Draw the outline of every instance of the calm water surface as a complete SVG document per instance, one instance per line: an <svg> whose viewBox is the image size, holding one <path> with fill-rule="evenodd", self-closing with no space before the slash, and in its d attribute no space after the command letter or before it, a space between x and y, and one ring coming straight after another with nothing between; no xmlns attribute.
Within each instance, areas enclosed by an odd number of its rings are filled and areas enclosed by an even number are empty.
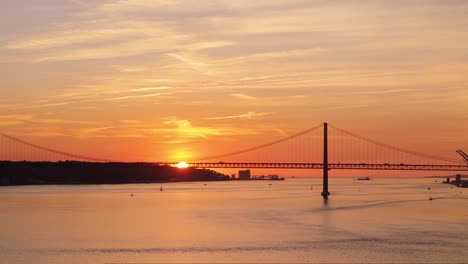
<svg viewBox="0 0 468 264"><path fill-rule="evenodd" d="M245 182L219 182L173 183L163 184L164 192L159 192L160 184L123 185L0 187L0 263L49 263L208 262L415 262L453 263L468 262L468 191L433 182L437 179L411 178L380 178L369 181L356 181L350 178L332 178L330 187L332 195L326 205L320 197L321 183L320 179L288 179L283 182L255 181ZM433 200L428 200L430 195L430 186Z"/></svg>

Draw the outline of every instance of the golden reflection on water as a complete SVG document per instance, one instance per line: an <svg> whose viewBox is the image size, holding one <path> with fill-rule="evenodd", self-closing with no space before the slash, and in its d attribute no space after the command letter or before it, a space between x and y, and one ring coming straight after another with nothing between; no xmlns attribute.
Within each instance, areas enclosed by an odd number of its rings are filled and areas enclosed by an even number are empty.
<svg viewBox="0 0 468 264"><path fill-rule="evenodd" d="M332 195L326 203L320 195L320 188L310 189L311 185L320 186L320 179L289 179L283 182L265 182L261 181L243 182L177 183L163 184L164 192L159 190L160 184L124 185L0 187L0 256L8 262L31 262L40 263L57 262L80 263L84 261L99 262L347 262L378 262L391 260L397 262L463 262L468 256L465 249L468 239L468 214L462 209L468 207L468 196L460 189L451 189L449 185L433 184L433 179L377 179L367 182L357 182L347 178L333 178L331 184ZM428 185L432 190L433 201L429 201Z"/></svg>

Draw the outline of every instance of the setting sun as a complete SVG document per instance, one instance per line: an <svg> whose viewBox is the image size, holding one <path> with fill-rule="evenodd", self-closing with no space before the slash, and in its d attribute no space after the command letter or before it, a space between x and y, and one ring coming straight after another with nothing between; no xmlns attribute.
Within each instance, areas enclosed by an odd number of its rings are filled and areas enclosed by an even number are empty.
<svg viewBox="0 0 468 264"><path fill-rule="evenodd" d="M186 168L190 167L189 166L186 162L180 162L175 166L178 168L182 168L180 169Z"/></svg>

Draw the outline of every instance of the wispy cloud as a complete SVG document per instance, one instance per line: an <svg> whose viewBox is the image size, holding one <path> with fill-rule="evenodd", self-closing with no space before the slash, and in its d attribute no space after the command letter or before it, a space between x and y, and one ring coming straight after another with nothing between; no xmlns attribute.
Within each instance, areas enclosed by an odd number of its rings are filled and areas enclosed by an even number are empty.
<svg viewBox="0 0 468 264"><path fill-rule="evenodd" d="M166 23L147 19L134 20L130 19L118 19L109 17L107 13L96 12L87 15L96 16L96 20L84 23L78 26L70 25L64 25L51 31L34 36L28 36L23 39L15 40L5 43L2 48L15 51L34 52L40 55L35 58L34 62L61 61L88 60L128 57L151 53L172 54L178 59L186 63L195 64L195 62L191 61L183 56L175 54L174 51L181 52L192 52L235 45L234 41L218 40L207 41L198 39L188 32L178 32L168 27ZM141 71L141 67L126 67L120 72L136 72ZM103 8L101 12L108 12Z"/></svg>
<svg viewBox="0 0 468 264"><path fill-rule="evenodd" d="M259 113L255 112L249 112L245 114L233 115L224 116L212 117L205 118L205 119L209 120L213 120L232 119L240 119L244 118L251 119L257 117L269 115L274 113L270 112L263 112Z"/></svg>
<svg viewBox="0 0 468 264"><path fill-rule="evenodd" d="M150 93L152 94L135 95L123 96L119 97L105 98L101 99L97 99L97 101L118 101L130 99L141 98L154 97L158 97L165 94L166 95L170 93Z"/></svg>
<svg viewBox="0 0 468 264"><path fill-rule="evenodd" d="M85 29L81 28L57 33L45 34L41 36L36 36L35 38L22 40L11 42L5 45L5 48L10 49L26 50L43 49L47 49L89 42L95 42L103 40L111 40L120 37L126 36L130 37L136 33L135 30L131 30L130 28L114 27L116 28L104 28L92 29L94 28Z"/></svg>
<svg viewBox="0 0 468 264"><path fill-rule="evenodd" d="M111 90L109 89L104 89L99 86L86 87L88 88L85 91L79 92L64 93L54 96L54 98L71 98L75 99L92 98L107 96L111 94L124 94L128 93L132 94L134 93L145 94L142 92L154 91L167 90L172 87L166 86L144 87L128 88L124 87L120 88L115 88Z"/></svg>
<svg viewBox="0 0 468 264"><path fill-rule="evenodd" d="M35 117L32 115L0 115L0 126L9 126L23 124L26 122L30 121Z"/></svg>
<svg viewBox="0 0 468 264"><path fill-rule="evenodd" d="M79 125L88 124L86 125L93 124L99 124L99 122L86 121L82 120L61 119L56 118L36 118L30 122L41 124L61 125Z"/></svg>
<svg viewBox="0 0 468 264"><path fill-rule="evenodd" d="M334 94L341 95L363 95L382 94L402 93L408 92L412 92L421 91L421 89L390 89L388 90L383 90L363 91L356 91L344 92L336 93Z"/></svg>
<svg viewBox="0 0 468 264"><path fill-rule="evenodd" d="M102 98L94 98L99 95L91 95L89 96L86 94L71 96L68 101L56 101L58 102L48 101L34 104L22 105L15 105L10 108L15 109L35 109L40 108L59 107L63 106L89 103L106 102L116 102L141 99L147 98L160 97L166 95L170 95L173 93L151 93L132 95L116 96L102 96L103 95L108 92L104 92L100 94ZM153 90L153 88L143 88L139 91L149 91ZM112 94L121 92L110 91L111 95ZM130 92L136 90L129 90Z"/></svg>
<svg viewBox="0 0 468 264"><path fill-rule="evenodd" d="M243 129L236 127L225 127L227 126L219 127L197 125L193 125L189 120L183 119L178 119L174 117L169 118L164 118L163 124L171 126L171 128L157 128L153 129L154 132L159 133L165 133L167 138L166 143L176 143L189 142L198 139L205 139L214 136L224 136L245 135L249 135L258 134L259 132L255 130L249 129Z"/></svg>
<svg viewBox="0 0 468 264"><path fill-rule="evenodd" d="M222 60L223 61L219 63L229 64L238 63L243 63L260 60L268 60L281 58L285 58L298 57L308 55L317 55L325 53L327 49L321 48L309 48L305 49L287 49L279 51L271 52L260 52L243 56L234 57Z"/></svg>
<svg viewBox="0 0 468 264"><path fill-rule="evenodd" d="M231 96L239 99L250 100L255 100L256 98L256 97L244 94L238 93L234 93L236 94L231 94Z"/></svg>
<svg viewBox="0 0 468 264"><path fill-rule="evenodd" d="M91 6L87 3L79 0L70 0L71 2L80 7L84 8L88 8Z"/></svg>
<svg viewBox="0 0 468 264"><path fill-rule="evenodd" d="M115 128L112 126L104 126L102 127L89 127L77 129L72 132L74 133L76 137L84 139L94 137L101 137L108 136L110 135L106 132ZM112 133L112 131L109 132Z"/></svg>
<svg viewBox="0 0 468 264"><path fill-rule="evenodd" d="M126 90L123 92L141 92L146 91L161 90L165 90L171 88L166 86L162 86L160 87L155 87L139 88Z"/></svg>

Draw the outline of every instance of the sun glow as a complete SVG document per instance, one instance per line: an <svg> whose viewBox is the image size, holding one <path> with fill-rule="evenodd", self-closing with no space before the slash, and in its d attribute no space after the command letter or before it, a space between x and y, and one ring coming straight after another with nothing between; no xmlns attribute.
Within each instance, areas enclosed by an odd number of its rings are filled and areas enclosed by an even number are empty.
<svg viewBox="0 0 468 264"><path fill-rule="evenodd" d="M190 167L189 166L186 162L179 162L176 166L176 167L181 169L186 168Z"/></svg>

